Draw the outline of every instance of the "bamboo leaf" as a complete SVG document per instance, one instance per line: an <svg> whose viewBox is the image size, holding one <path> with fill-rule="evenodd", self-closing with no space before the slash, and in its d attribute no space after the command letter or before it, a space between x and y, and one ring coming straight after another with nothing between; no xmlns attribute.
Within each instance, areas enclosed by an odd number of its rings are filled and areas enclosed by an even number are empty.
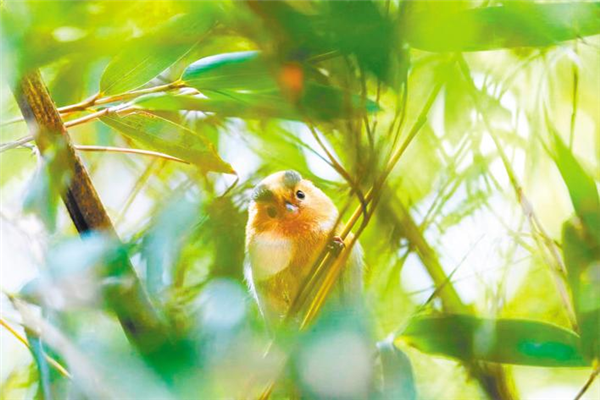
<svg viewBox="0 0 600 400"><path fill-rule="evenodd" d="M406 68L407 61L402 50L396 54L401 61L398 66L394 64L395 60L391 53L393 49L399 49L394 23L389 13L384 13L378 2L367 0L351 0L340 2L315 2L313 12L308 14L285 2L257 2L252 4L252 9L263 19L265 26L275 38L280 54L289 61L303 61L326 53L353 56L361 67L388 84L392 82L389 75L390 70L395 67L400 72Z"/></svg>
<svg viewBox="0 0 600 400"><path fill-rule="evenodd" d="M270 117L294 120L301 119L297 111L277 92L242 93L230 92L212 92L205 92L209 97L204 98L190 95L174 95L169 93L148 95L137 98L133 103L138 107L149 110L164 110L175 111L182 110L210 112L222 117L261 118Z"/></svg>
<svg viewBox="0 0 600 400"><path fill-rule="evenodd" d="M571 221L567 221L563 226L563 251L569 285L571 289L580 330L583 352L590 359L600 357L600 338L599 334L600 320L600 247L586 235L582 228Z"/></svg>
<svg viewBox="0 0 600 400"><path fill-rule="evenodd" d="M189 86L201 91L214 99L217 95L205 93L209 90L218 91L221 98L219 102L201 101L194 101L196 107L208 107L224 109L228 112L262 112L271 117L296 119L301 115L320 120L328 120L347 117L356 112L371 112L379 110L377 104L370 100L361 98L334 87L305 81L303 75L297 85L288 96L281 93L275 80L269 72L268 64L259 51L248 51L222 54L204 58L190 65L184 72L181 79ZM288 107L291 102L299 112L296 113L293 107ZM237 102L241 109L232 105Z"/></svg>
<svg viewBox="0 0 600 400"><path fill-rule="evenodd" d="M111 116L101 117L102 121L131 139L151 149L172 155L194 164L204 171L210 171L226 173L235 173L231 166L219 157L214 146L203 134L195 132L168 120L146 112L138 112L123 117Z"/></svg>
<svg viewBox="0 0 600 400"><path fill-rule="evenodd" d="M181 78L188 86L201 90L256 90L273 89L278 86L270 74L268 69L268 65L258 51L246 51L240 52L226 53L203 58L195 62L186 68Z"/></svg>
<svg viewBox="0 0 600 400"><path fill-rule="evenodd" d="M138 88L157 76L186 55L199 41L204 33L212 26L214 20L210 8L205 8L206 13L201 14L197 13L180 15L173 18L153 31L132 40L126 44L124 48L109 64L101 77L100 86L100 91L105 95L121 93Z"/></svg>
<svg viewBox="0 0 600 400"><path fill-rule="evenodd" d="M544 4L524 2L508 2L500 6L486 7L471 9L458 9L459 2L449 3L451 7L440 7L434 2L417 2L409 5L408 12L403 25L405 39L411 46L422 50L439 52L476 51L520 47L530 47L551 46L563 41L571 40L600 33L600 2L577 2L554 4Z"/></svg>
<svg viewBox="0 0 600 400"><path fill-rule="evenodd" d="M412 366L410 360L406 354L398 348L390 341L386 340L378 343L377 345L381 361L383 373L383 399L393 399L416 400L417 396L416 386Z"/></svg>
<svg viewBox="0 0 600 400"><path fill-rule="evenodd" d="M575 333L550 324L529 320L497 319L487 319L457 314L450 315L418 317L412 320L401 336L407 343L424 352L442 355L463 360L478 360L490 362L545 367L572 367L589 365L582 355L580 339Z"/></svg>
<svg viewBox="0 0 600 400"><path fill-rule="evenodd" d="M43 343L41 339L33 334L28 330L26 330L27 334L27 338L30 345L30 350L38 369L39 385L40 391L44 400L51 400L53 397L51 389L51 382L50 369L46 359L46 355Z"/></svg>
<svg viewBox="0 0 600 400"><path fill-rule="evenodd" d="M552 132L554 139L556 155L555 161L559 170L568 189L573 206L577 215L582 221L587 231L594 236L597 243L600 243L600 198L593 178L589 176L574 156L561 139L557 132Z"/></svg>
<svg viewBox="0 0 600 400"><path fill-rule="evenodd" d="M207 98L186 95L156 94L142 96L134 101L135 106L150 110L189 110L211 112L223 117L260 118L276 118L302 121L306 115L310 118L324 121L345 118L356 112L369 113L380 111L377 103L368 99L363 100L358 96L347 93L340 89L329 86L309 83L305 89L296 105L277 90L262 92L243 92L221 91L217 92L211 91L204 92Z"/></svg>
<svg viewBox="0 0 600 400"><path fill-rule="evenodd" d="M359 96L349 93L337 88L330 86L315 84L308 84L301 96L299 102L299 107L312 118L323 120L327 120L357 116L354 114L370 113L379 111L379 106L375 102L368 99L363 99Z"/></svg>
<svg viewBox="0 0 600 400"><path fill-rule="evenodd" d="M336 1L326 3L330 10L327 16L327 30L325 37L330 39L332 49L338 49L345 54L353 54L360 65L380 79L389 83L388 69L392 66L391 50L396 46L394 31L394 26L388 16L381 13L375 1L361 0L359 1L346 1L342 2ZM398 51L398 55L404 54Z"/></svg>

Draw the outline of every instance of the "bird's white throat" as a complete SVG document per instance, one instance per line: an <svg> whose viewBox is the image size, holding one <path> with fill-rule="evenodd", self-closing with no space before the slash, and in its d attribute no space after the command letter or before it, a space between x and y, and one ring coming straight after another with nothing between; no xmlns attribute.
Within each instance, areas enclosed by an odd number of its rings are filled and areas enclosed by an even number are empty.
<svg viewBox="0 0 600 400"><path fill-rule="evenodd" d="M272 276L288 267L293 255L293 248L292 241L288 239L279 237L271 233L258 233L249 244L248 253L252 269L252 275L255 280L263 280Z"/></svg>

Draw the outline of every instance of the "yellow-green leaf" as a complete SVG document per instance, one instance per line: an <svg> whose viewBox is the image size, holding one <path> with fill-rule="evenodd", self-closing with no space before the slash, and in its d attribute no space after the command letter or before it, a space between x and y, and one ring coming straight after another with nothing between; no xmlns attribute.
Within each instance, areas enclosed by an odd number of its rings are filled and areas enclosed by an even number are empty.
<svg viewBox="0 0 600 400"><path fill-rule="evenodd" d="M201 133L192 131L171 121L146 112L140 111L123 117L110 115L101 118L102 121L131 139L150 149L171 155L182 159L196 165L203 170L226 173L235 173L231 166L220 158L213 144Z"/></svg>
<svg viewBox="0 0 600 400"><path fill-rule="evenodd" d="M557 132L553 130L552 125L549 125L554 138L556 157L555 161L563 179L568 189L571 200L576 213L583 223L587 231L595 238L596 242L600 244L600 199L594 180L584 169L577 160L571 151L564 143Z"/></svg>
<svg viewBox="0 0 600 400"><path fill-rule="evenodd" d="M554 4L542 4L522 1L516 2L507 2L503 5L468 9L461 8L463 2L429 2L408 2L408 11L402 25L405 39L412 46L423 50L441 52L494 50L504 48L549 46L565 41L600 33L600 2L577 2Z"/></svg>
<svg viewBox="0 0 600 400"><path fill-rule="evenodd" d="M200 41L202 37L214 23L214 17L210 7L204 7L206 13L198 13L179 15L160 26L155 30L132 40L126 44L124 48L109 64L102 75L100 83L100 91L105 95L121 93L138 88L157 76L183 57Z"/></svg>
<svg viewBox="0 0 600 400"><path fill-rule="evenodd" d="M443 355L463 360L478 360L490 362L545 367L563 367L586 366L590 363L582 356L580 339L575 333L551 324L529 320L503 319L487 319L467 315L449 314L450 315L417 317L412 320L401 336L405 342L424 352Z"/></svg>

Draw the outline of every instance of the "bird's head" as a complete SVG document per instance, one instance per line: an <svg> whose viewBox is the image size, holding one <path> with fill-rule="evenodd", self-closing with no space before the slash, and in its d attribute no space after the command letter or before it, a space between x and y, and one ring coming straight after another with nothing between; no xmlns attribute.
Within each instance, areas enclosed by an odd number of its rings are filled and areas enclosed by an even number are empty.
<svg viewBox="0 0 600 400"><path fill-rule="evenodd" d="M249 209L249 224L256 233L270 231L289 236L307 234L316 230L328 232L333 228L338 216L336 207L327 195L326 195L311 182L303 178L297 171L288 170L274 173L263 180L254 188Z"/></svg>

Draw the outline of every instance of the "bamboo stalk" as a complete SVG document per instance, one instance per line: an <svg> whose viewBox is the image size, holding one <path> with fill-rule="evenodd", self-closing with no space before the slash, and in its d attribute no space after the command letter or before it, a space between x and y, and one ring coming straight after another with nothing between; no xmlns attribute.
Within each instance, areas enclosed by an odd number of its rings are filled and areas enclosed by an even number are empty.
<svg viewBox="0 0 600 400"><path fill-rule="evenodd" d="M39 150L43 157L47 157L50 150L57 152L54 156L59 158L65 171L70 177L69 185L61 194L70 216L80 234L92 231L101 231L118 241L116 232L83 164L77 155L59 114L42 80L40 73L36 70L20 77L13 89L13 93ZM171 341L167 327L155 311L128 258L122 257L110 266L111 273L122 274L127 277L128 284L117 288L109 289L106 298L117 315L122 326L129 339L143 355L157 356L159 349L171 347Z"/></svg>

